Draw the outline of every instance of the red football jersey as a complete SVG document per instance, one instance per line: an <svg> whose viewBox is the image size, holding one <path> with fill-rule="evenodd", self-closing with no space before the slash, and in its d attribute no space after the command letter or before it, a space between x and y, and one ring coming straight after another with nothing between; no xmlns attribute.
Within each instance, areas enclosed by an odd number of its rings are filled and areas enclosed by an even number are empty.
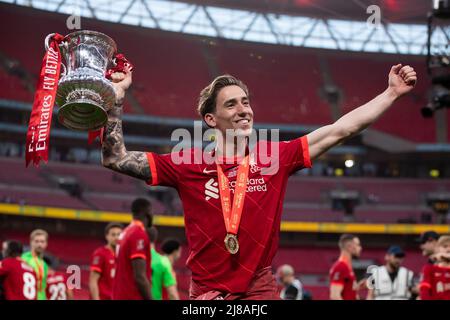
<svg viewBox="0 0 450 320"><path fill-rule="evenodd" d="M115 276L116 266L116 259L114 251L110 247L106 246L102 246L94 251L92 257L90 269L93 271L100 273L100 277L98 283L100 300L111 300L112 295L112 291L113 281Z"/></svg>
<svg viewBox="0 0 450 320"><path fill-rule="evenodd" d="M250 167L247 182L246 194L238 234L239 252L233 255L228 252L223 242L227 234L219 195L217 167L214 162L203 161L203 151L199 149L191 149L177 153L160 155L153 153L147 153L153 180L147 182L151 185L164 185L176 188L183 203L186 233L189 249L187 265L192 270L192 279L199 284L212 290L216 290L226 293L240 293L246 291L255 273L260 270L271 265L278 246L282 208L288 177L299 169L311 166L307 138L305 137L283 142L273 142L261 141L249 150ZM235 189L238 164L221 164L224 174L228 177L232 199ZM177 156L189 159L191 164L177 160Z"/></svg>
<svg viewBox="0 0 450 320"><path fill-rule="evenodd" d="M37 294L37 282L35 273L32 267L31 267L19 258L6 258L0 261L0 281L2 280L5 298L7 300L36 300Z"/></svg>
<svg viewBox="0 0 450 320"><path fill-rule="evenodd" d="M433 267L433 262L429 261L422 269L421 271L421 275L419 287L420 291L420 299L423 300L432 300L432 291L431 286L428 282L426 283L423 281L425 277L429 278L432 271L431 270Z"/></svg>
<svg viewBox="0 0 450 320"><path fill-rule="evenodd" d="M58 272L53 270L49 270L47 278L47 282L46 293L48 300L68 300L67 293L67 283L66 285L67 278L65 274L61 272Z"/></svg>
<svg viewBox="0 0 450 320"><path fill-rule="evenodd" d="M424 270L424 271L420 285L421 299L424 300L450 300L450 267L444 267L436 265L431 265ZM429 294L423 295L424 289L428 289Z"/></svg>
<svg viewBox="0 0 450 320"><path fill-rule="evenodd" d="M340 259L334 263L330 271L330 285L338 285L343 287L342 293L341 293L343 300L357 300L357 286L356 277L354 273L351 265L343 259Z"/></svg>
<svg viewBox="0 0 450 320"><path fill-rule="evenodd" d="M149 239L142 222L134 220L120 235L116 251L117 261L115 278L113 284L113 288L112 299L117 300L140 300L144 299L141 295L135 282L131 261L138 258L144 259L146 262L147 277L151 282L151 268L150 245Z"/></svg>

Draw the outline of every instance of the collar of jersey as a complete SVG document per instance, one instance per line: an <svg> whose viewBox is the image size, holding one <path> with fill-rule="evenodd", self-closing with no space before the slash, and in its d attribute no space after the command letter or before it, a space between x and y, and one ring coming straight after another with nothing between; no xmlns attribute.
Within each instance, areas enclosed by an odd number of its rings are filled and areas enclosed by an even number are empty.
<svg viewBox="0 0 450 320"><path fill-rule="evenodd" d="M340 256L339 258L339 262L340 261L344 263L348 266L350 270L352 270L352 266L350 262L350 261L342 256Z"/></svg>
<svg viewBox="0 0 450 320"><path fill-rule="evenodd" d="M143 222L139 220L133 219L131 223L131 224L139 227L143 230L145 231L145 228Z"/></svg>

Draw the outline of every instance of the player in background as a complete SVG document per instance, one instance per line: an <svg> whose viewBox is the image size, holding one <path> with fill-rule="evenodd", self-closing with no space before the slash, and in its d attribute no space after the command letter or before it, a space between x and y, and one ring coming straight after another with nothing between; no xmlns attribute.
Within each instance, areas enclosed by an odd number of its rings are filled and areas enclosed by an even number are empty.
<svg viewBox="0 0 450 320"><path fill-rule="evenodd" d="M374 285L374 289L368 288L367 300L409 300L411 297L411 289L413 286L413 277L414 275L412 271L402 266L405 255L404 251L398 246L390 246L385 256L386 265L378 267L373 275Z"/></svg>
<svg viewBox="0 0 450 320"><path fill-rule="evenodd" d="M420 244L420 248L422 251L422 255L428 258L428 262L431 264L434 264L434 260L430 258L435 254L436 250L437 244L439 238L439 234L433 231L427 231L423 233L422 233L420 237L419 236L418 241Z"/></svg>
<svg viewBox="0 0 450 320"><path fill-rule="evenodd" d="M23 251L23 247L21 243L17 241L4 241L2 247L2 254L4 259L0 261L0 283L2 283L3 291L3 298L7 300L36 300L37 296L37 281L35 273L32 267L31 267L20 258Z"/></svg>
<svg viewBox="0 0 450 320"><path fill-rule="evenodd" d="M420 285L420 298L423 300L450 300L450 235L444 235L439 238L436 245L436 253L431 257L435 263L428 268L423 275Z"/></svg>
<svg viewBox="0 0 450 320"><path fill-rule="evenodd" d="M92 255L90 268L89 285L90 295L92 300L111 300L112 296L113 281L115 276L116 268L116 257L115 253L118 240L123 228L122 224L116 223L109 223L105 228L105 238L108 243L104 246L97 248Z"/></svg>
<svg viewBox="0 0 450 320"><path fill-rule="evenodd" d="M73 300L73 290L68 287L67 281L67 277L65 273L57 271L53 268L54 262L49 258L44 256L44 260L48 266L47 286L46 291L47 300Z"/></svg>
<svg viewBox="0 0 450 320"><path fill-rule="evenodd" d="M427 263L422 267L421 274L421 278L420 282L422 284L425 274L429 274L434 263L433 257L436 251L437 243L439 238L439 234L434 231L430 231L423 232L418 239L418 241L420 244L420 248L422 251L422 255L427 258ZM432 292L430 288L426 285L422 286L420 283L417 291L419 292L419 298L423 300L432 300Z"/></svg>
<svg viewBox="0 0 450 320"><path fill-rule="evenodd" d="M277 268L277 280L283 287L280 293L281 299L286 300L303 300L303 286L299 279L295 279L295 273L294 269L291 265L285 264Z"/></svg>
<svg viewBox="0 0 450 320"><path fill-rule="evenodd" d="M333 265L330 271L330 300L355 300L359 299L357 292L358 286L352 266L352 260L359 258L362 250L362 247L359 238L354 235L348 234L343 234L340 238L338 243L340 250L340 257Z"/></svg>
<svg viewBox="0 0 450 320"><path fill-rule="evenodd" d="M116 249L116 272L113 285L112 300L151 300L151 267L150 244L146 229L152 226L153 218L151 211L151 203L145 199L139 198L133 201L131 209L133 220L125 229L121 234Z"/></svg>
<svg viewBox="0 0 450 320"><path fill-rule="evenodd" d="M152 280L152 296L154 300L163 300L163 291L165 292L169 300L180 300L177 288L177 283L175 275L173 271L172 265L168 257L161 254L157 252L155 247L158 236L158 231L154 226L150 228L149 227L148 232L151 244L151 258Z"/></svg>
<svg viewBox="0 0 450 320"><path fill-rule="evenodd" d="M173 277L176 279L175 263L181 258L182 250L181 244L178 240L174 239L166 239L162 244L161 246L161 250L164 255L168 258L171 264L172 268ZM163 299L166 300L168 299L167 293L164 289L163 294Z"/></svg>
<svg viewBox="0 0 450 320"><path fill-rule="evenodd" d="M30 251L22 254L22 259L29 265L33 268L36 274L38 291L37 300L46 300L46 291L48 271L48 267L43 259L45 251L48 245L48 234L45 230L37 229L32 231L30 235Z"/></svg>

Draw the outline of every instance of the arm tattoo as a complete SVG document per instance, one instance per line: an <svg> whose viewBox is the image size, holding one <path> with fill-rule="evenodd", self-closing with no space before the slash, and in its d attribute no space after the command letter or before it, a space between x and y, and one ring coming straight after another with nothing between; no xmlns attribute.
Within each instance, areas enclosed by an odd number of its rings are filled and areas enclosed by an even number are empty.
<svg viewBox="0 0 450 320"><path fill-rule="evenodd" d="M145 152L129 151L126 150L123 137L121 114L122 113L121 106L116 104L108 114L108 121L104 133L104 138L102 146L102 162L104 166L118 172L147 181L151 178L150 170L146 154Z"/></svg>

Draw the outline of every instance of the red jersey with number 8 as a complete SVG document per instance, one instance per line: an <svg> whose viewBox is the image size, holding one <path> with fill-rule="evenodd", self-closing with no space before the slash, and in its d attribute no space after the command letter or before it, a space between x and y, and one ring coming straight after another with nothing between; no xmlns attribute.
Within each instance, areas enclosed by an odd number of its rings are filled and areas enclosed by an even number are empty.
<svg viewBox="0 0 450 320"><path fill-rule="evenodd" d="M20 258L6 258L0 262L0 280L3 284L5 299L8 300L36 300L37 294L37 282L34 270Z"/></svg>

